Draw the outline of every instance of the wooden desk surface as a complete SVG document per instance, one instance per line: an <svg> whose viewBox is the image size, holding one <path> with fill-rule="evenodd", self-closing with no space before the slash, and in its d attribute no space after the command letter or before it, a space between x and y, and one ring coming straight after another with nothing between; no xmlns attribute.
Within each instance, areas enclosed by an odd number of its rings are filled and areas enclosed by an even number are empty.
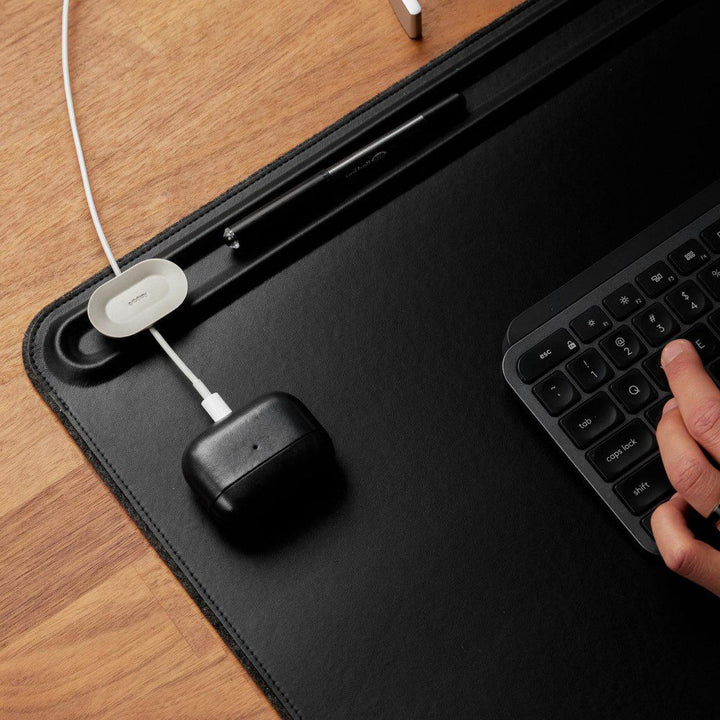
<svg viewBox="0 0 720 720"><path fill-rule="evenodd" d="M274 718L275 712L103 484L26 378L20 354L24 329L38 310L106 265L87 212L65 110L60 63L60 0L2 0L0 7L0 119L0 254L0 718ZM189 0L174 3L131 0L71 2L70 58L79 126L100 215L115 254L122 255L511 8L518 0L426 0L423 42L407 40L386 0L333 1Z"/></svg>

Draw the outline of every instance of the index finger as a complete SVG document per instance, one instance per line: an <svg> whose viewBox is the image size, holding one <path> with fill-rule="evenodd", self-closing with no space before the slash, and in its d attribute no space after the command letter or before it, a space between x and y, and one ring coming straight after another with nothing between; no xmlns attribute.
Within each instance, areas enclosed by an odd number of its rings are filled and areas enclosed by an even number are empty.
<svg viewBox="0 0 720 720"><path fill-rule="evenodd" d="M720 461L720 391L705 370L701 360L692 343L687 340L680 339L670 342L664 349L661 356L663 369L666 375L672 392L678 403L681 415L690 435L708 451L716 461Z"/></svg>

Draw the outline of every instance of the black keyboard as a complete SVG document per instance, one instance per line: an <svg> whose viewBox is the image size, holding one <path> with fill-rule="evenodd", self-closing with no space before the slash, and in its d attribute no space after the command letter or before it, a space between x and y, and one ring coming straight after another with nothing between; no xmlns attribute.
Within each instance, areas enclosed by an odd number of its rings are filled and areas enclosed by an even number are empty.
<svg viewBox="0 0 720 720"><path fill-rule="evenodd" d="M507 381L600 496L644 548L657 553L648 521L653 509L673 492L661 462L654 432L670 394L660 363L660 350L671 338L684 337L694 344L713 378L720 383L720 206L673 235L577 300L507 350L502 366Z"/></svg>

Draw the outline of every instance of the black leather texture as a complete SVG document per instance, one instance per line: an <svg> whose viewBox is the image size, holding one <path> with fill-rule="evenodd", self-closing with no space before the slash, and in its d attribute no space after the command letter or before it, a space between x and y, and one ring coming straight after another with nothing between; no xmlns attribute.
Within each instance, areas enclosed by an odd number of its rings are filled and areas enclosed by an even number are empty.
<svg viewBox="0 0 720 720"><path fill-rule="evenodd" d="M187 271L191 289L188 304L162 325L182 357L236 409L271 391L286 391L302 400L333 439L340 471L323 503L310 503L277 524L284 531L249 548L220 530L200 505L180 472L183 451L209 424L194 392L149 340L105 341L83 319L87 299L108 272L87 281L41 312L28 330L24 350L29 376L114 493L279 710L293 720L360 719L717 718L720 600L670 574L657 559L640 551L514 398L501 377L501 344L510 319L720 176L717 127L720 5L714 0L692 2L536 1L525 5L129 255L122 264L151 256L175 257ZM222 223L415 112L428 101L459 90L467 95L469 118L493 105L487 120L467 127L396 177L378 177L376 190L342 206L337 214L277 239L268 257L238 257L221 244ZM507 104L502 97L558 57L564 69ZM617 23L617 33L571 63L564 60L607 23ZM625 25L624 12L644 10Z"/></svg>

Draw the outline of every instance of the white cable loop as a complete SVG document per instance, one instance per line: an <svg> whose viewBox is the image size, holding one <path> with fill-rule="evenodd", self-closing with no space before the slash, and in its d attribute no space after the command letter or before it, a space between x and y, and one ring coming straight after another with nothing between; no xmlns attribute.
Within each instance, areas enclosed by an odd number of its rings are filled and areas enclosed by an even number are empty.
<svg viewBox="0 0 720 720"><path fill-rule="evenodd" d="M62 21L62 67L65 96L70 124L84 190L89 210L97 235L111 268L116 276L122 273L108 242L101 224L94 200L78 131L71 88L68 54L68 48L69 0L63 0ZM187 378L205 401L213 395L206 386L190 369L172 348L157 329L151 326L148 330L171 360Z"/></svg>

